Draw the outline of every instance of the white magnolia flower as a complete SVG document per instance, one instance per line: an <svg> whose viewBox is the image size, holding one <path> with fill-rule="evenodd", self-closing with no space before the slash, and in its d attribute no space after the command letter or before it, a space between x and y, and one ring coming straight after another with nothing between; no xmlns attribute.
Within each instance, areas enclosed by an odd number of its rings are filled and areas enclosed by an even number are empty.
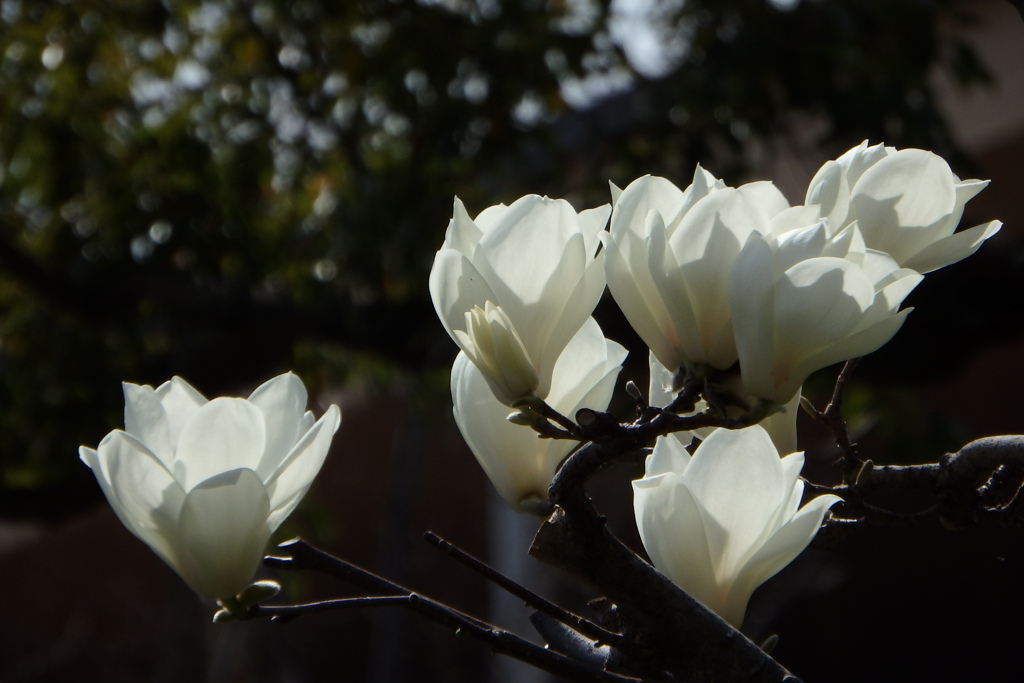
<svg viewBox="0 0 1024 683"><path fill-rule="evenodd" d="M763 428L755 426L738 431L716 430L697 449L692 458L674 437L660 437L652 454L647 459L645 477L633 482L635 517L643 544L655 567L692 596L737 628L741 624L749 598L755 589L797 557L814 537L828 508L841 499L833 495L818 496L799 509L803 488L799 475L803 465L803 453L794 453L781 458Z"/></svg>
<svg viewBox="0 0 1024 683"><path fill-rule="evenodd" d="M828 217L834 234L856 221L868 248L889 253L901 266L925 273L953 264L974 253L981 244L1000 229L1002 223L994 221L955 233L967 202L988 185L988 180L960 180L951 170L947 162L933 152L917 149L898 150L882 145L869 146L865 141L837 159L825 163L810 182L806 197L807 204L819 204L823 215Z"/></svg>
<svg viewBox="0 0 1024 683"><path fill-rule="evenodd" d="M901 303L922 278L917 272L901 267L887 254L865 248L854 225L829 240L826 234L826 221L810 228L788 232L779 237L752 234L736 260L729 286L729 299L743 384L752 395L781 405L790 402L810 373L838 362L870 353L886 343L899 329L910 309L899 310Z"/></svg>
<svg viewBox="0 0 1024 683"><path fill-rule="evenodd" d="M456 197L453 217L431 270L429 288L436 311L449 334L482 372L495 396L507 406L532 395L543 397L548 393L556 359L591 314L604 290L603 254L597 253L610 208L604 206L577 214L566 201L528 195L509 205L491 206L473 220Z"/></svg>
<svg viewBox="0 0 1024 683"><path fill-rule="evenodd" d="M617 196L612 213L606 260L608 287L630 324L666 368L708 366L722 371L737 361L728 296L728 278L738 254L751 233L779 234L819 219L817 207L790 207L780 191L770 182L751 183L738 188L729 188L698 165L691 185L682 191L665 178L646 176L634 181Z"/></svg>
<svg viewBox="0 0 1024 683"><path fill-rule="evenodd" d="M80 447L80 458L92 469L104 493L121 522L174 569L198 594L211 599L233 597L252 580L270 535L297 506L321 466L340 421L340 410L332 405L318 421L305 408L308 396L300 379L290 372L265 382L247 398L205 398L178 376L156 388L124 383L125 429L110 432L95 449Z"/></svg>
<svg viewBox="0 0 1024 683"><path fill-rule="evenodd" d="M464 353L460 353L453 366L451 384L455 420L470 449L503 499L519 512L534 512L547 500L547 490L559 464L574 446L571 441L539 438L535 430L506 421L509 409L494 397L482 373ZM549 393L543 398L557 411L572 417L581 407L602 411L607 408L626 350L618 344L606 339L596 321L590 317L569 343L555 364Z"/></svg>

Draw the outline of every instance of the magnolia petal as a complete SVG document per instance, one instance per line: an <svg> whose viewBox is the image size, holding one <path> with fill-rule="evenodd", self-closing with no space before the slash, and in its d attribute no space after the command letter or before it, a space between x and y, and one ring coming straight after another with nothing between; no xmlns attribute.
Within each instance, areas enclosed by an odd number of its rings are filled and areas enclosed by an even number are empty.
<svg viewBox="0 0 1024 683"><path fill-rule="evenodd" d="M758 423L768 434L779 453L793 454L797 449L797 418L800 411L800 403L801 393L799 388L794 395L782 405L782 410L771 414ZM784 464L787 458L783 458Z"/></svg>
<svg viewBox="0 0 1024 683"><path fill-rule="evenodd" d="M939 156L923 150L905 149L894 153L879 161L864 172L852 190L851 203L868 246L892 254L901 264L919 249L920 243L915 237L913 229L932 225L946 218L955 208L957 197L955 179L946 162Z"/></svg>
<svg viewBox="0 0 1024 683"><path fill-rule="evenodd" d="M772 359L775 352L775 311L772 286L774 275L771 246L760 234L751 235L735 261L729 282L729 299L737 351L744 385L753 396L765 397L774 393L774 384L772 378Z"/></svg>
<svg viewBox="0 0 1024 683"><path fill-rule="evenodd" d="M80 448L81 458L92 468L103 491L116 515L129 531L145 543L167 562L173 555L173 550L165 535L176 519L184 498L184 492L160 460L140 442L126 432L114 431L107 435L96 450Z"/></svg>
<svg viewBox="0 0 1024 683"><path fill-rule="evenodd" d="M480 231L480 238L486 232L495 228L500 222L505 214L510 208L506 205L501 203L488 207L479 213L472 221Z"/></svg>
<svg viewBox="0 0 1024 683"><path fill-rule="evenodd" d="M633 482L636 524L644 546L654 566L686 592L716 613L720 607L719 588L709 548L709 543L700 506L686 487L677 484L677 474L666 474L652 479L645 478Z"/></svg>
<svg viewBox="0 0 1024 683"><path fill-rule="evenodd" d="M794 206L783 210L773 216L770 223L771 233L777 236L781 236L795 230L799 230L820 223L824 225L827 221L823 222L820 207L813 205Z"/></svg>
<svg viewBox="0 0 1024 683"><path fill-rule="evenodd" d="M436 253L429 277L428 288L437 314L449 335L455 340L454 330L465 330L465 313L475 306L481 306L487 301L493 302L498 300L486 279L467 257L455 250L443 249Z"/></svg>
<svg viewBox="0 0 1024 683"><path fill-rule="evenodd" d="M995 220L988 223L955 233L950 236L932 243L913 256L907 259L904 265L909 268L925 274L955 263L975 253L982 243L998 232L1003 224L999 221Z"/></svg>
<svg viewBox="0 0 1024 683"><path fill-rule="evenodd" d="M805 199L805 205L819 205L821 215L829 218L831 231L837 232L848 224L848 219L850 195L843 166L836 161L827 161L817 172L809 184Z"/></svg>
<svg viewBox="0 0 1024 683"><path fill-rule="evenodd" d="M567 345L555 364L552 376L551 388L545 398L547 403L563 414L573 414L580 407L596 408L591 403L581 404L585 395L611 372L617 374L628 352L618 343L606 339L595 318L589 317ZM596 409L601 410L607 407L610 396Z"/></svg>
<svg viewBox="0 0 1024 683"><path fill-rule="evenodd" d="M195 411L207 403L206 398L180 377L175 376L155 390L160 397L166 415L172 451L177 452L178 439L184 425Z"/></svg>
<svg viewBox="0 0 1024 683"><path fill-rule="evenodd" d="M453 216L446 231L443 248L450 249L466 255L472 255L482 235L481 230L469 215L463 203L459 198L455 196L453 210Z"/></svg>
<svg viewBox="0 0 1024 683"><path fill-rule="evenodd" d="M234 596L249 583L258 567L271 533L266 522L270 510L267 491L257 475L251 469L241 468L218 473L201 482L188 493L182 507L178 532L179 562L178 570L187 583L200 595L213 599Z"/></svg>
<svg viewBox="0 0 1024 683"><path fill-rule="evenodd" d="M667 436L657 439L651 454L645 459L645 477L650 478L672 473L682 475L693 458L678 439Z"/></svg>
<svg viewBox="0 0 1024 683"><path fill-rule="evenodd" d="M651 338L641 336L651 349L659 354L666 353L673 359L678 358L680 363L704 362L706 354L702 350L699 324L694 310L695 297L691 296L681 264L667 242L668 234L660 214L648 213L646 228L648 239L647 269L655 289L650 294L650 298L660 300L667 312L658 329L651 334ZM669 351L662 351L662 347L668 347Z"/></svg>
<svg viewBox="0 0 1024 683"><path fill-rule="evenodd" d="M508 408L498 402L488 389L487 379L463 352L456 360L452 370L451 385L456 422L471 450L502 497L514 508L522 512L529 511L531 501L547 500L547 489L559 463L571 450L573 444L538 438L533 430L507 422ZM609 402L625 351L623 347L605 339L596 321L590 317L569 343L555 364L550 393L545 397L548 404L563 414L574 415L582 406L603 411Z"/></svg>
<svg viewBox="0 0 1024 683"><path fill-rule="evenodd" d="M758 427L741 430L716 430L698 447L685 471L684 481L707 518L714 521L716 526L728 531L717 535L708 528L708 546L713 558L718 558L719 576L733 576L736 568L757 545L780 502L784 480L778 454L766 432Z"/></svg>
<svg viewBox="0 0 1024 683"><path fill-rule="evenodd" d="M183 427L179 439L173 474L185 490L189 491L198 484L220 473L240 468L256 469L265 448L265 430L263 414L259 408L243 399L233 398L216 398L195 411Z"/></svg>
<svg viewBox="0 0 1024 683"><path fill-rule="evenodd" d="M266 441L264 451L255 470L262 481L266 481L272 473L280 466L295 444L299 437L308 396L302 381L294 373L288 372L266 382L253 391L247 400L262 411L266 433Z"/></svg>
<svg viewBox="0 0 1024 683"><path fill-rule="evenodd" d="M610 229L612 236L618 238L625 232L639 232L648 216L652 211L661 216L664 223L670 225L676 220L683 202L683 191L670 181L661 177L646 175L630 183L616 200L611 216Z"/></svg>
<svg viewBox="0 0 1024 683"><path fill-rule="evenodd" d="M122 386L125 403L124 419L126 432L145 444L150 451L159 458L166 468L170 469L174 458L174 450L172 446L167 415L160 397L152 387L145 385L139 385L123 382Z"/></svg>
<svg viewBox="0 0 1024 683"><path fill-rule="evenodd" d="M590 255L595 254L600 243L600 235L605 232L604 228L608 225L612 208L610 204L606 204L579 212L578 217L580 232L583 236L585 241L585 252Z"/></svg>
<svg viewBox="0 0 1024 683"><path fill-rule="evenodd" d="M876 350L889 341L900 328L912 308L907 308L899 312L834 343L809 356L803 360L793 374L807 376L820 369L853 358L858 358Z"/></svg>
<svg viewBox="0 0 1024 683"><path fill-rule="evenodd" d="M276 471L269 476L266 482L269 498L270 513L267 519L267 526L272 533L289 516L302 499L321 467L330 449L332 439L340 424L341 416L339 408L332 404L324 414L295 445Z"/></svg>
<svg viewBox="0 0 1024 683"><path fill-rule="evenodd" d="M614 236L609 240L604 251L607 283L609 291L632 328L665 366L679 367L682 362L674 343L666 338L663 331L671 328L671 318L664 302L660 297L649 268L633 267L629 255L634 254L646 260L647 248L630 242L640 243L640 238L634 234L626 232L620 239Z"/></svg>
<svg viewBox="0 0 1024 683"><path fill-rule="evenodd" d="M551 301L560 303L560 308L551 308L549 314L547 306L536 306L529 317L534 326L545 325L542 330L534 329L536 345L531 347L541 349L536 363L540 376L539 395L546 395L550 386L550 378L554 365L568 343L591 315L605 291L606 283L603 251L586 264L581 276L575 279L558 280L548 295Z"/></svg>
<svg viewBox="0 0 1024 683"><path fill-rule="evenodd" d="M527 511L522 505L532 500L547 500L547 490L558 464L571 451L572 443L539 438L532 429L507 422L508 409L493 398L483 374L461 352L453 365L451 380L454 416L457 425L471 451L499 494L512 507L520 512Z"/></svg>
<svg viewBox="0 0 1024 683"><path fill-rule="evenodd" d="M534 304L545 302L545 291L553 279L575 281L583 273L585 241L580 233L578 216L568 202L528 194L510 205L495 225L482 236L472 260L485 275L498 298L494 300L511 309L513 301ZM567 256L575 260L570 264L566 260ZM508 313L516 318L512 309Z"/></svg>
<svg viewBox="0 0 1024 683"><path fill-rule="evenodd" d="M745 594L748 599L755 589L790 563L805 549L813 539L821 525L824 516L830 507L841 500L838 496L827 494L812 499L786 524L781 527L773 536L750 557L737 575L735 584L737 597Z"/></svg>
<svg viewBox="0 0 1024 683"><path fill-rule="evenodd" d="M676 392L674 388L675 375L680 368L668 369L658 360L654 353L649 351L649 357L648 361L649 369L648 403L652 406L659 407L667 407L675 397Z"/></svg>
<svg viewBox="0 0 1024 683"><path fill-rule="evenodd" d="M463 351L481 371L491 387L496 398L506 405L512 405L521 399L536 394L540 381L535 362L529 357L529 353L512 322L501 308L488 301L483 309L476 307L466 313L466 333L456 330L456 339Z"/></svg>
<svg viewBox="0 0 1024 683"><path fill-rule="evenodd" d="M756 181L748 183L736 188L747 200L762 208L769 219L790 208L789 202L779 188L771 181Z"/></svg>
<svg viewBox="0 0 1024 683"><path fill-rule="evenodd" d="M609 180L609 187L611 199L612 207L616 204L619 198L623 191L622 188L620 188L613 182Z"/></svg>

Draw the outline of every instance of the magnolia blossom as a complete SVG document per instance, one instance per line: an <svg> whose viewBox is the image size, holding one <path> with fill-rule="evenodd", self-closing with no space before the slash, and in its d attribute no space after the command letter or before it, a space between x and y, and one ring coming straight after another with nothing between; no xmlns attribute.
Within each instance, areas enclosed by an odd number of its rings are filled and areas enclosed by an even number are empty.
<svg viewBox="0 0 1024 683"><path fill-rule="evenodd" d="M951 170L947 162L933 152L917 149L898 150L880 145L869 146L865 141L835 160L825 163L810 182L806 197L807 204L819 204L823 215L829 217L833 234L856 222L869 248L888 253L902 266L924 273L952 264L974 253L981 244L1000 229L1002 223L994 221L955 233L967 202L988 185L988 180L960 180Z"/></svg>
<svg viewBox="0 0 1024 683"><path fill-rule="evenodd" d="M730 189L698 165L691 185L682 191L663 177L645 176L631 183L615 198L607 247L606 268L609 289L633 328L667 369L707 367L723 370L737 361L728 296L728 279L740 250L752 233L779 234L819 219L817 207L791 207L780 192L771 182L758 182Z"/></svg>
<svg viewBox="0 0 1024 683"><path fill-rule="evenodd" d="M782 405L790 402L810 373L838 362L870 353L888 341L898 331L910 309L898 310L902 302L923 276L900 266L887 254L865 248L855 225L828 239L826 221L805 229L788 232L779 237L752 234L737 259L728 286L743 385L753 396Z"/></svg>
<svg viewBox="0 0 1024 683"><path fill-rule="evenodd" d="M547 500L547 490L559 464L575 445L567 440L542 439L530 428L513 424L505 420L510 410L494 397L482 372L465 353L460 353L453 366L451 384L455 420L470 449L503 499L516 510L522 512L540 511ZM596 321L590 317L565 348L555 365L546 402L561 413L572 416L583 407L601 411L607 408L626 351L621 345L606 339Z"/></svg>
<svg viewBox="0 0 1024 683"><path fill-rule="evenodd" d="M125 429L110 432L95 449L80 447L80 458L92 469L108 501L123 524L171 566L199 595L214 599L234 596L252 580L271 534L300 502L323 462L340 421L340 410L332 405L318 421L305 408L308 396L300 379L290 372L265 382L247 398L215 398L210 402L178 376L156 388L124 383Z"/></svg>
<svg viewBox="0 0 1024 683"><path fill-rule="evenodd" d="M431 270L429 286L435 309L449 334L482 373L495 396L507 406L530 396L545 396L549 393L555 364L563 350L591 314L604 290L603 254L597 253L610 208L604 206L577 214L567 202L529 194L508 206L492 206L472 220L457 197L453 216Z"/></svg>
<svg viewBox="0 0 1024 683"><path fill-rule="evenodd" d="M655 567L692 596L737 628L742 622L747 603L755 588L795 559L813 539L828 509L841 499L833 495L818 496L800 508L803 484L799 477L803 464L803 453L794 453L781 458L766 433L759 425L740 430L716 430L690 456L675 437L659 437L652 454L647 459L645 477L633 482L635 515L642 542Z"/></svg>

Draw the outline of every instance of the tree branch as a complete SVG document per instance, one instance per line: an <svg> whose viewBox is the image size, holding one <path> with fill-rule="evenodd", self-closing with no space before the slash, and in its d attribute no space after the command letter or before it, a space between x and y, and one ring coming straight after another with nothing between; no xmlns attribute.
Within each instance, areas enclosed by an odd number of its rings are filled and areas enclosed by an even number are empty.
<svg viewBox="0 0 1024 683"><path fill-rule="evenodd" d="M543 561L567 571L593 585L615 605L609 615L621 620L625 641L620 648L624 668L647 677L664 677L666 673L680 680L725 683L737 682L766 683L794 682L798 680L748 639L680 589L613 536L579 487L563 493L553 491L553 501L559 506L539 530L529 553ZM601 445L589 444L586 448L602 449Z"/></svg>
<svg viewBox="0 0 1024 683"><path fill-rule="evenodd" d="M286 556L269 556L263 559L266 565L283 570L307 570L318 571L344 580L372 593L386 594L386 603L404 606L452 630L458 635L464 635L482 642L492 651L512 657L569 680L584 683L637 683L638 679L613 673L534 644L518 636L448 606L322 551L298 538L278 545L290 554ZM272 608L262 608L253 616L259 616L261 612L272 617L286 607L296 608L282 613L291 618L307 613L329 609L334 605L344 608L360 605L341 600L313 604L318 606L306 609L301 606L276 606Z"/></svg>

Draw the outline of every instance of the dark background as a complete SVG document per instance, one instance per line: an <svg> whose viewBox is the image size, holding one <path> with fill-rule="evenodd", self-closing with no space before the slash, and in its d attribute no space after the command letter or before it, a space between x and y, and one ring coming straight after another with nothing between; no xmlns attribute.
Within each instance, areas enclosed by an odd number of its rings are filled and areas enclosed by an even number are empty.
<svg viewBox="0 0 1024 683"><path fill-rule="evenodd" d="M472 213L530 192L569 199L579 210L607 202L607 180L622 186L644 173L665 175L684 187L698 162L731 184L772 177L795 203L817 167L863 140L935 150L963 177L993 178L992 186L968 206L965 226L1000 217L1005 229L971 259L929 276L908 302L917 308L895 340L860 366L849 395L849 418L870 457L881 463L928 462L978 436L1020 431L1022 326L1021 169L1024 135L1021 65L1024 22L1008 2L693 0L650 4L644 22L629 19L648 3L563 2L261 1L9 0L0 3L0 586L0 681L346 680L361 681L530 680L473 645L411 617L385 612L314 616L282 628L260 623L208 626L211 612L147 549L118 525L76 450L122 424L120 381L155 384L180 374L209 396L246 393L271 375L294 368L309 387L315 412L339 402L345 414L328 465L281 538L299 533L346 557L483 616L509 617L486 586L416 538L428 528L498 563L496 540L516 532L525 550L532 520L509 521L453 427L446 379L455 349L435 318L424 283L457 193ZM756 595L747 626L755 637L779 633L779 659L807 681L991 680L1016 661L1024 554L1019 529L864 529L830 548L809 552ZM638 472L621 467L594 484L612 524L634 542L627 481ZM596 312L607 335L635 349L622 377L646 386L646 354L608 298ZM507 570L579 607L591 595L538 567L511 562ZM828 437L807 424L802 437L816 481L830 478ZM292 577L285 585L292 600L326 597L345 589L312 577ZM811 399L823 402L834 374L823 373L808 386Z"/></svg>

